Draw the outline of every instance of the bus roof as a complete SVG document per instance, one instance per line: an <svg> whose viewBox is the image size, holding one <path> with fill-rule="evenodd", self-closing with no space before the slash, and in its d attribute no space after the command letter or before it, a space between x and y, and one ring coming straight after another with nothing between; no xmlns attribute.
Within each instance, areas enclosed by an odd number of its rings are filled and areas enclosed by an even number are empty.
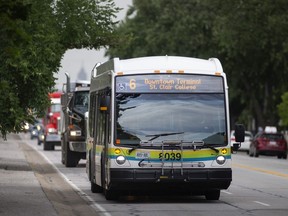
<svg viewBox="0 0 288 216"><path fill-rule="evenodd" d="M120 60L119 58L115 58L96 67L97 72L96 71L92 72L92 76L98 75L113 68L113 72L117 73L118 72L133 72L141 70L142 71L168 71L166 70L177 71L181 70L184 71L191 71L199 73L223 73L223 69L220 61L216 58L211 58L207 60L203 59L193 58L189 57L171 56L153 56L149 57L143 57L127 59Z"/></svg>

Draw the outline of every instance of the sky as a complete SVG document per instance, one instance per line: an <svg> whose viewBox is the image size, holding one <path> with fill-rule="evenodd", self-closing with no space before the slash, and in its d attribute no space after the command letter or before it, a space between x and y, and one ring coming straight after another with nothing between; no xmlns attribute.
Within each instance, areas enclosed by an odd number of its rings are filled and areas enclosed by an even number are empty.
<svg viewBox="0 0 288 216"><path fill-rule="evenodd" d="M80 49L67 50L62 59L61 63L61 67L58 73L54 74L56 86L60 91L62 89L62 85L66 82L65 72L69 73L71 81L78 80L90 80L91 72L94 66L99 62L104 62L108 60L108 58L104 56L105 52L105 48L98 50L88 50L84 49L78 50ZM117 7L123 8L117 15L116 20L120 20L124 19L128 8L132 5L132 0L114 0Z"/></svg>

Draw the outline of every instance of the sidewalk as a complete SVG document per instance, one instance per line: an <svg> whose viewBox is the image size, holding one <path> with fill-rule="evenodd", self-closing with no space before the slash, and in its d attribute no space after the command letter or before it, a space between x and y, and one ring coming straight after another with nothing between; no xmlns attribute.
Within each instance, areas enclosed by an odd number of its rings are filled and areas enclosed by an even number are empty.
<svg viewBox="0 0 288 216"><path fill-rule="evenodd" d="M15 134L9 134L5 142L1 136L0 141L0 216L16 216L20 215L25 216L27 215L56 216L57 214L55 210L43 191L37 179L27 161L21 147L21 140L19 135Z"/></svg>

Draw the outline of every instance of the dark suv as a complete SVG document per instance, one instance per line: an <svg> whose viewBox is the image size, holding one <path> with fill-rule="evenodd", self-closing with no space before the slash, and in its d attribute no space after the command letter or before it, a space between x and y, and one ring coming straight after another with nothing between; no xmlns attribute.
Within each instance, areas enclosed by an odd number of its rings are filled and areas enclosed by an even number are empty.
<svg viewBox="0 0 288 216"><path fill-rule="evenodd" d="M261 153L261 155L265 155L276 156L280 159L282 158L286 159L287 157L287 143L282 133L275 133L259 132L254 138L250 146L249 150L249 154L252 158L253 156L258 157Z"/></svg>

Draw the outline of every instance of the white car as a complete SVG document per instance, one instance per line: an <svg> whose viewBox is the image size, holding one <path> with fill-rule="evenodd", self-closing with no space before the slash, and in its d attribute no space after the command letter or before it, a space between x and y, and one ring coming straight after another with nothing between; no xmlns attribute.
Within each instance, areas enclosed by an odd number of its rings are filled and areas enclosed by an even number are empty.
<svg viewBox="0 0 288 216"><path fill-rule="evenodd" d="M246 151L247 153L248 154L250 146L251 143L253 138L253 134L249 131L245 131L245 137L244 142L242 142L240 146L239 151ZM231 145L232 147L235 142L236 144L235 139L235 132L233 129L231 132Z"/></svg>

